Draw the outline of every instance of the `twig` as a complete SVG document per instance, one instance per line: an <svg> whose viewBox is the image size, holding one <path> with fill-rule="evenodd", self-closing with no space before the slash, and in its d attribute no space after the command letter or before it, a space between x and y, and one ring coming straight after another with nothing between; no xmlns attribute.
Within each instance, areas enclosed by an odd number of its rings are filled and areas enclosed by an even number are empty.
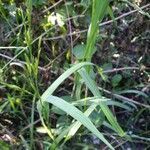
<svg viewBox="0 0 150 150"><path fill-rule="evenodd" d="M129 12L123 14L117 17L113 20L112 20L99 24L99 26L103 26L111 23L115 21L114 20L116 21L130 15L131 14L135 13L136 12L140 10L138 9L134 9L136 10L133 10ZM140 8L141 10L149 7L150 5L150 4L146 4L148 5L145 5Z"/></svg>
<svg viewBox="0 0 150 150"><path fill-rule="evenodd" d="M19 59L13 59L13 57L8 56L4 54L1 54L0 52L0 57L7 58L5 59L12 60L11 62L17 62L23 65L26 65L26 62L18 60ZM47 70L45 68L38 66L38 69L43 71Z"/></svg>
<svg viewBox="0 0 150 150"><path fill-rule="evenodd" d="M146 108L149 108L150 110L150 105L146 105L133 100L134 99L130 99L121 95L115 94L113 94L113 93L109 91L99 87L100 90L110 95L113 95L115 98L126 101L131 102L140 106L142 106Z"/></svg>
<svg viewBox="0 0 150 150"><path fill-rule="evenodd" d="M40 122L40 119L37 120L32 123L31 123L22 129L20 132L22 132L34 125Z"/></svg>
<svg viewBox="0 0 150 150"><path fill-rule="evenodd" d="M71 21L69 19L68 21L69 30L70 38L71 52L71 61L73 64L73 41L72 34L71 36L72 30ZM66 8L67 16L67 18L70 18L68 7L66 4L66 0L64 0Z"/></svg>
<svg viewBox="0 0 150 150"><path fill-rule="evenodd" d="M137 9L139 12L140 13L143 15L148 16L146 17L150 18L150 15L149 14L144 12L138 5L134 3L134 4L131 2L127 0L121 0L124 2L128 4L135 9ZM148 5L149 5L149 4L148 3Z"/></svg>
<svg viewBox="0 0 150 150"><path fill-rule="evenodd" d="M13 28L13 31L11 29L11 31L7 33L6 32L6 37L4 38L9 38L9 36L13 33L14 30L15 31L16 31L24 25L28 23L28 21L27 21L23 23L14 28Z"/></svg>
<svg viewBox="0 0 150 150"><path fill-rule="evenodd" d="M4 129L7 134L11 137L11 142L16 142L16 137L4 126L0 123L0 127Z"/></svg>
<svg viewBox="0 0 150 150"><path fill-rule="evenodd" d="M26 50L26 49L27 48L23 49L17 54L7 63L5 65L2 69L3 70L5 68L12 62L22 53Z"/></svg>
<svg viewBox="0 0 150 150"><path fill-rule="evenodd" d="M0 49L26 49L28 47L20 47L11 46L7 47L0 47Z"/></svg>
<svg viewBox="0 0 150 150"><path fill-rule="evenodd" d="M119 71L130 70L140 70L139 67L125 67L121 68L115 68L111 70L102 71L105 73L110 73Z"/></svg>
<svg viewBox="0 0 150 150"><path fill-rule="evenodd" d="M119 71L130 70L140 70L140 68L138 67L125 67L121 68L115 68L111 70L102 71L105 73L111 73ZM13 62L14 64L16 62L17 64L17 62L23 65L26 65L26 62L18 60L19 59L14 59L11 57L4 54L0 53L0 57L2 57L9 60L12 60L13 59L12 63ZM54 59L53 62L52 62L45 66L44 67L38 66L38 69L42 71L46 71L46 67L47 69L50 65L51 64L57 59L63 55L66 51L64 51ZM146 67L145 69L147 69Z"/></svg>
<svg viewBox="0 0 150 150"><path fill-rule="evenodd" d="M42 12L40 15L47 12L48 11L55 7L62 2L64 1L62 0L60 0L53 5L43 11Z"/></svg>
<svg viewBox="0 0 150 150"><path fill-rule="evenodd" d="M135 13L136 12L140 10L136 9L129 12L125 13L124 14L117 17L113 20L110 20L99 24L100 27L107 25L114 22L114 20L117 21L125 17L130 15L131 14ZM87 29L86 29L76 32L75 31L66 35L64 35L48 38L43 38L43 40L54 40L66 37L73 35L80 34L87 32ZM144 9L149 7L150 5L150 4L148 4L146 5L141 7L140 9Z"/></svg>
<svg viewBox="0 0 150 150"><path fill-rule="evenodd" d="M58 24L54 26L53 26L49 29L43 33L38 37L33 40L31 44L35 43L37 40L44 36L53 29L59 26ZM70 19L72 19L78 17L78 16L74 16L76 17L71 17L66 19L65 22L69 20ZM79 15L79 16L83 16L84 15Z"/></svg>
<svg viewBox="0 0 150 150"><path fill-rule="evenodd" d="M26 22L21 24L14 28L13 27L13 31L8 31L10 32L6 33L6 37L4 38L8 38L13 32L14 31L18 30L20 28L25 24L28 22L26 20ZM83 14L79 15L67 18L67 19L64 20L67 21L74 19L79 18L85 17L84 16L86 15L81 15ZM59 26L57 25L53 26L55 27Z"/></svg>

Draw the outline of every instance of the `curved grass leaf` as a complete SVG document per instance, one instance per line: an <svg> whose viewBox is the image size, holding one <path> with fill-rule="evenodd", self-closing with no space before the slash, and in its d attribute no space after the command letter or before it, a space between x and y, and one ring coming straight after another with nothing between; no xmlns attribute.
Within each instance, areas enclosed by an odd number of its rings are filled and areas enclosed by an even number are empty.
<svg viewBox="0 0 150 150"><path fill-rule="evenodd" d="M146 98L148 98L148 95L141 91L135 90L125 90L117 93L118 94L124 94L133 93L138 95L136 96L142 96Z"/></svg>
<svg viewBox="0 0 150 150"><path fill-rule="evenodd" d="M86 49L84 50L86 50L84 58L87 60L85 61L91 61L92 55L93 55L94 47L97 35L98 27L98 22L101 22L107 10L108 4L109 4L108 0L93 0L92 11L92 17L90 26L88 31L87 40Z"/></svg>
<svg viewBox="0 0 150 150"><path fill-rule="evenodd" d="M111 124L113 126L120 136L125 136L125 133L124 132L118 123L116 119L113 115L108 107L105 103L101 102L100 106L105 115ZM78 71L84 81L86 85L90 90L92 92L94 96L102 98L100 97L102 97L97 86L96 85L96 84L90 77L84 68L83 68Z"/></svg>
<svg viewBox="0 0 150 150"><path fill-rule="evenodd" d="M88 65L94 65L94 64L87 62L84 62L76 64L66 71L54 82L53 83L43 94L41 97L41 98L37 103L37 107L40 117L41 120L44 127L48 134L51 138L52 139L54 140L54 138L50 130L50 128L49 130L44 122L43 115L44 114L46 115L46 118L48 118L49 111L48 110L47 104L43 103L42 99L47 99L48 96L52 95L52 94L62 82L66 79L72 74L82 67ZM44 112L43 111L44 109Z"/></svg>
<svg viewBox="0 0 150 150"><path fill-rule="evenodd" d="M50 97L49 95L46 99L42 99L42 100L50 103L54 105L67 113L75 119L79 121L88 129L94 134L108 146L109 146L110 149L114 149L101 133L100 133L90 120L89 118L85 116L82 112L71 104L67 102L62 99L55 96L50 95Z"/></svg>
<svg viewBox="0 0 150 150"><path fill-rule="evenodd" d="M129 111L133 110L128 106L126 105L121 103L121 102L114 101L110 99L104 98L106 97L98 98L93 97L92 99L92 97L90 98L83 99L73 102L72 104L75 106L85 106L85 102L86 100L86 105L88 105L95 104L100 105L101 102L105 103L106 105L110 105L119 107L127 110Z"/></svg>
<svg viewBox="0 0 150 150"><path fill-rule="evenodd" d="M71 137L75 135L75 134L78 130L82 124L81 122L77 121L73 124L72 129L71 127L66 137L66 141L67 140ZM92 104L84 113L84 115L88 117L94 110L97 106L97 104Z"/></svg>
<svg viewBox="0 0 150 150"><path fill-rule="evenodd" d="M74 135L80 127L82 124L81 122L77 121L75 122L66 129L55 139L55 143L52 144L52 147L55 147L56 145L56 143L60 143L61 139L62 140L65 136L66 138L64 143L73 136L74 136ZM88 117L94 110L95 109L97 105L96 104L92 104L84 113L84 115Z"/></svg>
<svg viewBox="0 0 150 150"><path fill-rule="evenodd" d="M74 73L82 67L84 66L91 65L95 65L89 62L82 62L77 64L76 64L66 71L60 76L59 77L58 79L54 81L52 85L43 93L42 98L45 98L53 93L62 82L66 79L72 74Z"/></svg>

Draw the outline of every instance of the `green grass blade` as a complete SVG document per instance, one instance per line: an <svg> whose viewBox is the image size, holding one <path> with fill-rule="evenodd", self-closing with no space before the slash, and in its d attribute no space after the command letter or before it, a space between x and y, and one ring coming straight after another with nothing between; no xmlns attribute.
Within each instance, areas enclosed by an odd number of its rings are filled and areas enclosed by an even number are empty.
<svg viewBox="0 0 150 150"><path fill-rule="evenodd" d="M66 79L72 74L76 72L78 70L84 66L90 65L94 65L91 63L87 62L84 62L76 64L66 71L56 80L55 79L55 83L54 81L53 84L43 93L42 97L43 99L48 96L52 94L62 82Z"/></svg>
<svg viewBox="0 0 150 150"><path fill-rule="evenodd" d="M75 106L85 106L85 102L86 100L86 105L89 105L87 106L94 104L98 104L98 105L102 102L103 102L107 105L110 105L119 107L127 110L130 111L132 110L131 107L127 106L128 105L123 104L120 102L114 101L110 99L104 97L100 98L99 98L91 97L93 98L82 99L71 103Z"/></svg>
<svg viewBox="0 0 150 150"><path fill-rule="evenodd" d="M143 92L142 91L134 90L126 90L122 91L116 93L118 94L132 94L133 93L138 95L136 96L142 96L146 98L150 97L149 96Z"/></svg>
<svg viewBox="0 0 150 150"><path fill-rule="evenodd" d="M90 106L84 113L84 115L88 117L94 110L97 106L98 104L96 103L100 103L103 99L107 104L108 101L108 105L115 105L117 106L128 110L131 111L131 108L126 105L121 104L123 103L115 102L106 98L98 99L100 98L94 97L88 97L90 98L82 99L72 103L73 105L78 106L78 105L83 106L85 105L85 100L87 101L87 105L91 105ZM76 133L80 127L81 127L82 123L78 121L75 122L71 125L73 126L70 126L62 133L56 138L56 143L59 143L66 135L66 140L64 141L66 141L76 134ZM110 129L115 130L113 131L118 132L111 126L110 125ZM95 104L94 102L95 100Z"/></svg>
<svg viewBox="0 0 150 150"><path fill-rule="evenodd" d="M118 123L116 119L113 115L108 107L105 103L101 102L100 106L105 115L111 124L113 126L120 136L125 136L125 133L124 132ZM84 70L83 68L79 70L79 73L83 79L86 85L90 90L93 94L93 95L97 97L97 96L101 98L102 97L99 91L97 85L96 87L96 83L92 80L88 74L85 69Z"/></svg>
<svg viewBox="0 0 150 150"><path fill-rule="evenodd" d="M48 96L44 99L42 99L42 100L50 103L54 105L67 113L75 119L79 121L88 129L94 134L108 146L109 146L110 149L114 149L101 133L100 133L90 120L89 118L85 116L82 112L71 104L67 102L62 99L55 96L50 95Z"/></svg>
<svg viewBox="0 0 150 150"><path fill-rule="evenodd" d="M73 125L71 129L70 129L66 138L67 141L70 137L71 137L75 135L75 134L78 130L82 124L81 122L77 121L73 124ZM84 113L84 115L88 117L94 110L96 108L97 104L92 104Z"/></svg>
<svg viewBox="0 0 150 150"><path fill-rule="evenodd" d="M107 11L108 3L109 5L108 0L93 0L92 11L92 18L91 23L89 28L87 37L86 50L84 58L87 61L91 61L91 60L93 53L94 47L96 40L98 28L98 23L101 22L104 16L106 11Z"/></svg>
<svg viewBox="0 0 150 150"><path fill-rule="evenodd" d="M115 16L114 16L112 8L109 6L107 8L108 13L113 21L115 26L117 26L117 22L115 20Z"/></svg>
<svg viewBox="0 0 150 150"><path fill-rule="evenodd" d="M55 143L52 144L52 147L55 147L57 142L57 144L60 143L61 140L65 137L66 137L65 140L66 141L71 138L71 137L75 135L75 134L78 130L82 124L81 122L77 121L75 122L61 133L55 140ZM94 110L96 108L97 104L92 104L84 113L84 115L88 117Z"/></svg>
<svg viewBox="0 0 150 150"><path fill-rule="evenodd" d="M57 88L60 84L72 74L82 67L88 65L94 65L91 63L87 62L83 62L81 63L76 64L69 69L65 72L56 80L55 81L43 94L41 97L41 101L40 99L37 103L37 107L40 117L41 120L43 125L49 136L53 139L54 139L54 138L50 130L49 130L44 122L43 115L47 116L45 117L48 118L47 114L48 115L47 111L48 112L46 109L48 109L47 107L48 105L44 103L43 103L42 99L47 99L47 97L51 95Z"/></svg>

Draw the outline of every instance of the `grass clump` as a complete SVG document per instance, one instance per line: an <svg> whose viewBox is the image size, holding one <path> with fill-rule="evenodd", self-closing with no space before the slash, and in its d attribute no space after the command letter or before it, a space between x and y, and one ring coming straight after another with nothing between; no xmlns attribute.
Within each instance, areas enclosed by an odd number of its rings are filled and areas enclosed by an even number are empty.
<svg viewBox="0 0 150 150"><path fill-rule="evenodd" d="M27 0L26 2L14 1L4 1L0 0L0 28L1 32L0 39L0 72L0 129L0 146L4 149L10 149L11 146L17 149L70 149L71 146L74 149L124 149L129 148L133 149L139 146L136 141L140 142L141 149L149 147L148 125L149 107L149 65L147 48L148 30L147 26L149 14L147 13L148 7L147 2L133 3L127 1L111 2L107 0L67 1L37 1ZM130 14L130 17L125 18L123 17ZM126 14L134 7L134 10ZM140 25L145 25L141 29ZM144 50L144 54L140 51ZM134 19L139 17L139 20ZM121 18L123 20L117 21ZM134 28L135 24L137 29Z"/></svg>

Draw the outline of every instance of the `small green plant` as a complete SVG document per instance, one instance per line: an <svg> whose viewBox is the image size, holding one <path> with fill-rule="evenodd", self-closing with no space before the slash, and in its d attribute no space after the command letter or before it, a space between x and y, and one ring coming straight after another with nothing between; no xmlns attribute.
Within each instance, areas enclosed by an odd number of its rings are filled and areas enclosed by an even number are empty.
<svg viewBox="0 0 150 150"><path fill-rule="evenodd" d="M95 49L95 44L98 31L99 24L102 20L107 11L108 3L109 5L108 0L93 0L92 11L92 17L90 26L88 30L87 39L85 51L84 58L85 61L91 61L91 59L94 53Z"/></svg>
<svg viewBox="0 0 150 150"><path fill-rule="evenodd" d="M81 84L77 86L80 90L84 81L85 84L95 97L99 98L101 100L103 99L96 84L92 78L88 74L88 70L84 69L84 66L91 66L92 64L87 62L90 62L93 55L95 51L94 45L95 45L98 29L99 23L103 18L108 6L108 1L106 0L93 0L92 14L92 18L87 37L87 41L86 46L82 45L78 46L79 47L74 48L74 53L75 55L79 60L82 59L82 61L88 61L86 62L78 63L69 69L56 80L44 93L41 97L41 101L40 99L37 106L40 114L40 117L47 132L51 138L54 142L53 146L52 144L52 149L54 149L64 137L65 136L67 135L66 139L67 139L74 135L80 127L82 123L86 128L87 128L100 139L111 149L114 149L105 138L96 128L87 116L88 116L93 112L95 108L99 105L102 111L110 123L113 129L121 136L125 136L125 134L121 127L119 125L116 119L113 115L106 103L102 101L100 104L96 103L91 104L91 105L84 113L74 106L60 98L52 95L59 85L73 73L77 73L75 72L78 71L78 79L77 83ZM45 123L44 122L44 115L46 112L47 119L49 114L48 108L45 103L46 102L50 103L52 104L64 111L78 121L78 122L75 123L70 125L69 129L61 134L55 139L53 133L52 135L52 131L47 128ZM77 98L77 102L81 100ZM80 91L78 94L81 95ZM82 81L82 83L78 83ZM86 107L86 103L85 101L85 105Z"/></svg>
<svg viewBox="0 0 150 150"><path fill-rule="evenodd" d="M94 110L99 105L101 109L110 123L111 123L113 129L121 136L125 136L125 134L119 125L109 109L106 103L105 102L106 98L102 97L95 82L94 82L83 67L88 65L92 65L93 64L86 62L82 62L84 63L79 63L75 65L62 74L43 94L41 97L41 100L38 101L38 103L37 107L40 114L40 117L46 130L50 137L54 140L54 144L52 146L53 148L57 146L62 139L67 135L66 139L68 139L74 135L78 130L82 124L86 127L94 134L106 144L109 148L113 149L113 148L100 132L99 132L93 124L89 119L88 117ZM54 92L63 81L68 78L71 74L76 72L77 70L81 76L81 77L86 85L93 94L95 98L94 98L90 100L94 100L96 97L98 100L98 102L93 102L87 109L84 113L79 110L79 109L68 102L67 102L61 98L54 96L53 95ZM44 122L43 114L45 113L47 102L50 103L64 111L68 114L72 116L74 119L78 121L78 122L72 124L61 134L56 138L54 138L54 136L51 131L46 126ZM83 103L89 103L87 99L87 101ZM81 101L83 100L78 100L77 103Z"/></svg>
<svg viewBox="0 0 150 150"><path fill-rule="evenodd" d="M149 14L146 12L150 4L145 4L146 2L132 3L127 0L116 1L102 0L60 0L56 1L52 0L28 0L24 1L16 0L0 0L0 140L0 148L5 149L12 147L16 149L37 149L40 145L40 149L68 149L68 145L75 149L96 149L97 145L99 149L113 149L126 148L126 144L133 149L140 143L141 148L149 148L148 128L149 122L148 118L149 116L149 70L149 64L147 44L149 31L147 29ZM129 136L135 140L131 141ZM129 15L131 17L124 18Z"/></svg>

